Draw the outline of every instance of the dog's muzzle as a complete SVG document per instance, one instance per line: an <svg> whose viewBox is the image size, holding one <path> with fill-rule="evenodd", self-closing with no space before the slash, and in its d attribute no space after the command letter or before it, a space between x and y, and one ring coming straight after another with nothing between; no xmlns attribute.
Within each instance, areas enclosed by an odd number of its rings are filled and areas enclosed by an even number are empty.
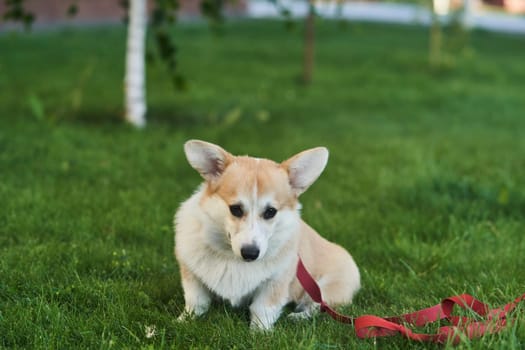
<svg viewBox="0 0 525 350"><path fill-rule="evenodd" d="M254 245L245 245L240 250L242 258L247 262L256 260L258 258L260 251L258 247Z"/></svg>

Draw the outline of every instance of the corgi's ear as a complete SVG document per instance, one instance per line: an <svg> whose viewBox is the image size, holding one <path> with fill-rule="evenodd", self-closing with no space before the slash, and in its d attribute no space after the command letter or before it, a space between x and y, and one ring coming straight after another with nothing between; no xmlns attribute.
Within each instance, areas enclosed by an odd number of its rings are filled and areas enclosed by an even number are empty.
<svg viewBox="0 0 525 350"><path fill-rule="evenodd" d="M232 155L220 147L210 143L198 140L190 140L185 143L184 148L187 160L194 169L197 170L206 181L212 181L218 179L232 159Z"/></svg>
<svg viewBox="0 0 525 350"><path fill-rule="evenodd" d="M320 175L327 164L329 153L326 147L318 147L301 152L280 164L288 173L290 184L296 193L298 195L302 194Z"/></svg>

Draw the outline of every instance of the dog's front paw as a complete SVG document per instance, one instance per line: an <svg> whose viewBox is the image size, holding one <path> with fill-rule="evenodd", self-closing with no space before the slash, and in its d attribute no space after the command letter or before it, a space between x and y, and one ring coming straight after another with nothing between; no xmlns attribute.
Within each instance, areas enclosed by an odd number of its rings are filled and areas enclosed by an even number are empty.
<svg viewBox="0 0 525 350"><path fill-rule="evenodd" d="M250 305L251 319L251 323L250 325L252 330L263 331L270 331L280 315L282 307L282 304L269 305L263 301L259 300Z"/></svg>
<svg viewBox="0 0 525 350"><path fill-rule="evenodd" d="M318 310L315 305L316 304L312 304L308 305L298 305L295 310L295 311L287 315L288 319L295 321L299 321L311 318Z"/></svg>
<svg viewBox="0 0 525 350"><path fill-rule="evenodd" d="M308 319L312 316L311 315L308 311L302 311L300 312L293 312L287 315L288 319L289 319L293 321L300 321Z"/></svg>
<svg viewBox="0 0 525 350"><path fill-rule="evenodd" d="M190 321L196 318L196 317L195 313L191 312L184 311L176 318L177 322L185 322Z"/></svg>
<svg viewBox="0 0 525 350"><path fill-rule="evenodd" d="M273 326L270 324L265 324L256 320L252 320L250 323L250 329L252 332L259 333L271 332L273 330Z"/></svg>
<svg viewBox="0 0 525 350"><path fill-rule="evenodd" d="M204 314L208 311L209 306L209 302L207 299L205 303L194 304L190 304L186 303L184 310L179 316L177 319L178 322L184 322L195 319L196 318Z"/></svg>

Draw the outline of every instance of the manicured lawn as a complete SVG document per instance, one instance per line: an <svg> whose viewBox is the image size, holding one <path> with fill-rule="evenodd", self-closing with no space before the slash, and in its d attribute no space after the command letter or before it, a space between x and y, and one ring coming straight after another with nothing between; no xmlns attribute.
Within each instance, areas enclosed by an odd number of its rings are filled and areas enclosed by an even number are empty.
<svg viewBox="0 0 525 350"><path fill-rule="evenodd" d="M239 349L429 348L397 337L374 340L357 340L350 326L338 324L324 315L296 324L282 317L272 334L250 334L247 313L217 302L204 318L182 325L175 321L183 306L182 290L173 253L172 218L178 204L190 195L201 179L187 164L181 149L185 139L198 138L218 143L232 152L281 160L303 149L325 144L332 153L326 172L302 198L304 218L323 235L349 248L361 269L363 287L352 306L341 308L344 313L392 315L430 306L451 295L467 292L497 307L525 292L525 38L474 32L468 48L456 54L447 69L428 68L426 28L355 24L342 28L333 22L319 25L315 78L309 89L297 84L301 55L300 27L290 33L278 22L228 22L217 37L202 24L182 24L176 31L180 51L179 64L190 85L186 92L174 92L161 64L150 66L148 73L149 127L138 132L120 122L125 33L122 28L66 29L38 33L0 36L0 347L58 349L186 348ZM520 349L525 346L525 316L522 308L516 323L499 334L461 344L460 348ZM149 338L147 328L156 330Z"/></svg>

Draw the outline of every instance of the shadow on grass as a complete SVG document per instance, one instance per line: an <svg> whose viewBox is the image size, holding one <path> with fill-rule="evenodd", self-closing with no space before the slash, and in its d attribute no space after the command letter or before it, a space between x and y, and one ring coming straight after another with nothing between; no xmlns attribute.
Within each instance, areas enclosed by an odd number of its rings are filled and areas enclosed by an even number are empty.
<svg viewBox="0 0 525 350"><path fill-rule="evenodd" d="M200 126L208 125L210 122L209 118L192 113L185 112L172 107L164 106L157 106L149 108L146 118L148 124L171 128L190 128ZM123 110L115 109L83 109L71 114L69 118L63 118L64 121L89 126L107 126L116 127L126 125Z"/></svg>
<svg viewBox="0 0 525 350"><path fill-rule="evenodd" d="M82 109L72 114L71 117L65 120L75 123L83 124L92 126L105 125L110 125L114 126L124 123L124 119L121 111L114 109Z"/></svg>
<svg viewBox="0 0 525 350"><path fill-rule="evenodd" d="M162 126L179 128L184 127L195 127L209 125L210 119L203 115L198 115L193 112L189 112L175 108L171 105L165 105L163 106L154 106L149 109L147 118L149 122L155 125L160 125Z"/></svg>

